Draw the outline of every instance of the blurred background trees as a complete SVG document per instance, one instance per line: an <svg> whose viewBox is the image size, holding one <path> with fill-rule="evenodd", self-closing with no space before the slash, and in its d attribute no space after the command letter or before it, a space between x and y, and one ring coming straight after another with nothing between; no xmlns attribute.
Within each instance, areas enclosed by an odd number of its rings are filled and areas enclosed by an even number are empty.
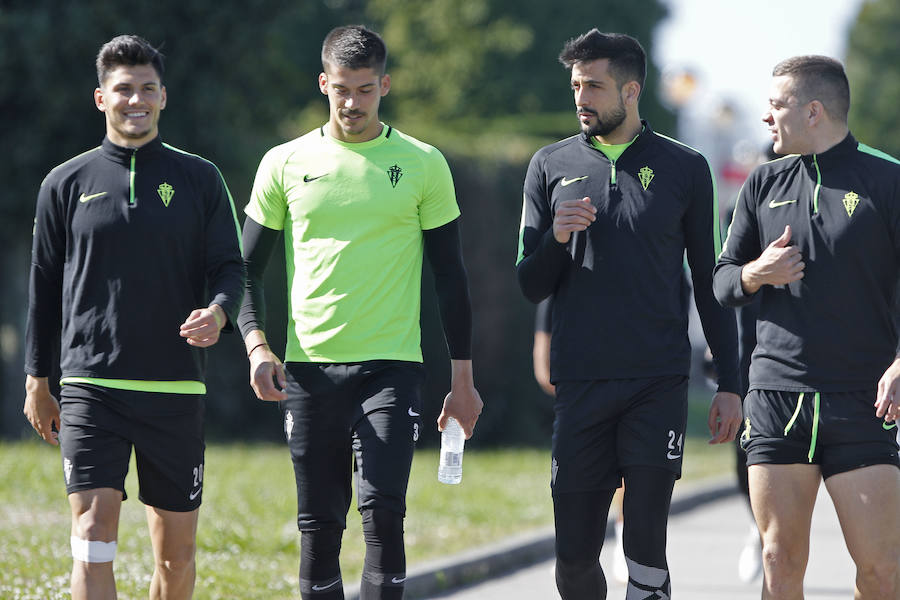
<svg viewBox="0 0 900 600"><path fill-rule="evenodd" d="M867 144L900 159L900 138L897 134L900 127L900 60L900 0L875 0L864 3L849 36L846 64L851 90L850 124L855 137Z"/></svg>

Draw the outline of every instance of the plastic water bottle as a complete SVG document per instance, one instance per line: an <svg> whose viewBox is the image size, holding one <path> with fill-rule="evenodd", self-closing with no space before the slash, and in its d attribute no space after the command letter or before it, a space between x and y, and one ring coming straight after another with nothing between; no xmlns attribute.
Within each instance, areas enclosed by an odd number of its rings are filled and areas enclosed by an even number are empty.
<svg viewBox="0 0 900 600"><path fill-rule="evenodd" d="M460 484L462 477L462 466L465 438L462 428L454 418L450 417L447 421L441 436L441 449L438 473L438 480L445 484Z"/></svg>

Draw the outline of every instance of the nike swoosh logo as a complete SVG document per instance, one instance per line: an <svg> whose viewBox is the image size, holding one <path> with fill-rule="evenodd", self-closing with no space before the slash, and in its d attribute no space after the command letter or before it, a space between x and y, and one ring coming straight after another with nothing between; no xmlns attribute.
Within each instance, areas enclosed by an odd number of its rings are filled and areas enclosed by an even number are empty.
<svg viewBox="0 0 900 600"><path fill-rule="evenodd" d="M677 460L675 459L681 458L682 454L673 454L671 451L667 453L667 458L671 460Z"/></svg>
<svg viewBox="0 0 900 600"><path fill-rule="evenodd" d="M326 590L340 583L342 581L339 579L329 584L322 586L317 585L317 584L312 586L312 591L321 591Z"/></svg>
<svg viewBox="0 0 900 600"><path fill-rule="evenodd" d="M89 195L82 193L79 198L79 202L85 203L93 199L104 195L108 192L101 192L93 194Z"/></svg>
<svg viewBox="0 0 900 600"><path fill-rule="evenodd" d="M769 202L769 208L774 208L789 204L796 203L797 201L795 198L794 200L782 201L777 202L773 200Z"/></svg>
<svg viewBox="0 0 900 600"><path fill-rule="evenodd" d="M408 411L408 415L411 417L416 417L420 416L420 413L413 411L412 408L409 408Z"/></svg>
<svg viewBox="0 0 900 600"><path fill-rule="evenodd" d="M308 183L325 176L328 173L313 177L308 174L305 174L303 180L306 183Z"/></svg>
<svg viewBox="0 0 900 600"><path fill-rule="evenodd" d="M408 577L396 578L398 577L393 577L390 581L394 584L399 584L404 582L407 578Z"/></svg>
<svg viewBox="0 0 900 600"><path fill-rule="evenodd" d="M194 491L192 491L189 496L189 500L193 500L194 499L201 493L202 489L203 488L201 488Z"/></svg>
<svg viewBox="0 0 900 600"><path fill-rule="evenodd" d="M566 179L565 177L561 180L560 185L564 187L576 182L587 179L589 176L585 175L587 176L583 176L571 179Z"/></svg>
<svg viewBox="0 0 900 600"><path fill-rule="evenodd" d="M882 426L884 430L889 430L893 429L897 427L897 423L895 422L889 424L886 422L882 422Z"/></svg>

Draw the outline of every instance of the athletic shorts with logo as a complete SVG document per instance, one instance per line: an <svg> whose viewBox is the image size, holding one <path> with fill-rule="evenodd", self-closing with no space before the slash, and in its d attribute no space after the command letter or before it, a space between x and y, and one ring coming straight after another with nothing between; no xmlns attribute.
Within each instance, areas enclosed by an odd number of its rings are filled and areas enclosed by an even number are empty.
<svg viewBox="0 0 900 600"><path fill-rule="evenodd" d="M284 430L294 466L298 503L298 527L301 531L328 528L346 528L346 516L351 500L351 477L357 482L357 509L381 508L405 515L405 499L414 449L421 426L421 389L425 374L422 363L391 360L375 360L356 363L286 363L288 400L281 402L284 420Z"/></svg>
<svg viewBox="0 0 900 600"><path fill-rule="evenodd" d="M890 464L900 466L895 427L875 416L874 402L876 397L876 390L829 393L773 391L756 389L750 391L744 402L745 430L740 441L747 453L747 464L818 464L824 478L840 473L876 464Z"/></svg>
<svg viewBox="0 0 900 600"><path fill-rule="evenodd" d="M556 385L555 417L552 441L552 494L616 489L620 485L624 469L635 466L658 467L674 473L680 478L687 416L688 379L684 376L675 375L649 378L587 381L559 381Z"/></svg>
<svg viewBox="0 0 900 600"><path fill-rule="evenodd" d="M121 390L80 383L63 385L60 396L61 422L59 437L67 493L100 488L112 488L122 491L126 500L125 484L132 448L134 449L139 485L139 498L144 504L165 510L188 513L201 505L205 445L203 435L204 396L200 395L161 393Z"/></svg>

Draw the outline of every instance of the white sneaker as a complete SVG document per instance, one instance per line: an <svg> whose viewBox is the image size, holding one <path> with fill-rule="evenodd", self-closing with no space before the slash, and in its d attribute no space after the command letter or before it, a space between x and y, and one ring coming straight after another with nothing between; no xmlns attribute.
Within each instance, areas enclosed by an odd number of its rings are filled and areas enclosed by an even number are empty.
<svg viewBox="0 0 900 600"><path fill-rule="evenodd" d="M629 580L629 573L624 551L623 538L623 523L616 520L615 527L615 545L613 551L613 576L616 581L625 585Z"/></svg>
<svg viewBox="0 0 900 600"><path fill-rule="evenodd" d="M760 535L756 526L752 524L744 545L741 551L738 562L738 576L741 582L746 583L750 583L759 577L762 572L762 548Z"/></svg>

